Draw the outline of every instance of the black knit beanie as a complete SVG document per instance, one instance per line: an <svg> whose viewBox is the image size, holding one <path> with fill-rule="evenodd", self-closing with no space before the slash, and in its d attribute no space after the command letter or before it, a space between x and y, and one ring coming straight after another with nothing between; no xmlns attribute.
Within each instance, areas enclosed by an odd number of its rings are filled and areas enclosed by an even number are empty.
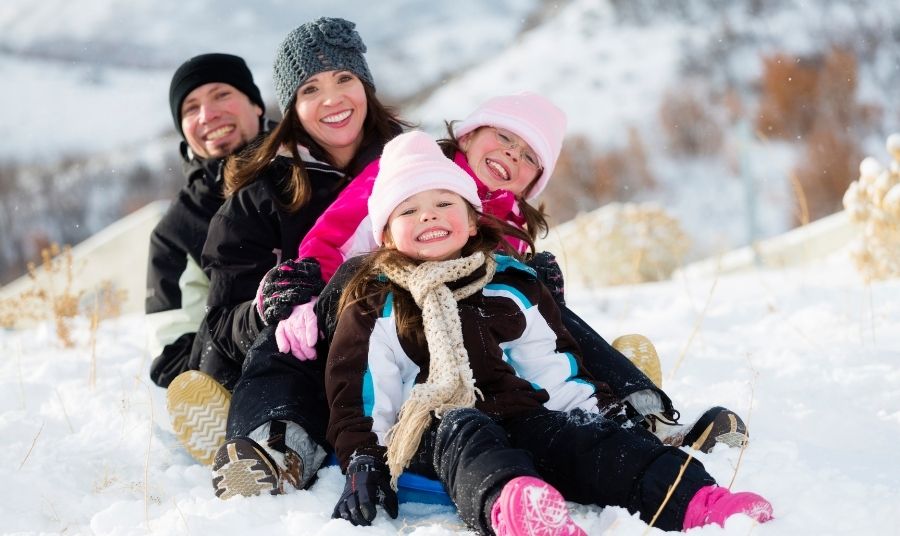
<svg viewBox="0 0 900 536"><path fill-rule="evenodd" d="M363 54L366 47L352 22L339 18L323 17L304 24L289 33L278 48L274 62L273 80L276 94L282 114L286 114L298 88L314 75L321 72L336 70L348 70L374 89L374 82Z"/></svg>
<svg viewBox="0 0 900 536"><path fill-rule="evenodd" d="M265 106L258 88L255 84L251 72L243 59L234 55L219 53L210 53L196 56L186 61L176 70L171 81L169 93L169 99L173 118L177 131L183 135L181 127L181 106L184 100L191 91L200 86L209 83L225 83L234 87L246 95L250 101L265 110Z"/></svg>

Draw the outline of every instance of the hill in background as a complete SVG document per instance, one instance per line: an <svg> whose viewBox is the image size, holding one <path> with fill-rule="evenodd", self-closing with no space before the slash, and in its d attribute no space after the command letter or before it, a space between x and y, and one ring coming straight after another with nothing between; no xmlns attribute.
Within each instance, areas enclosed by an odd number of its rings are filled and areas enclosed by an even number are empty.
<svg viewBox="0 0 900 536"><path fill-rule="evenodd" d="M5 239L0 247L0 282L9 280L49 242L76 243L146 202L171 196L182 183L166 96L170 74L185 57L218 49L247 57L265 97L272 101L270 65L277 43L298 23L323 15L343 16L357 22L381 96L437 136L445 119L460 119L487 96L529 89L544 93L567 111L571 136L551 187L544 197L555 223L611 201L656 201L677 219L692 239L691 259L738 246L833 212L862 155L882 156L882 139L900 123L897 100L889 98L900 77L900 7L893 2L834 0L811 3L798 0L743 0L732 2L639 0L550 2L529 0L477 3L464 10L455 5L407 0L387 3L262 1L251 6L234 0L181 3L172 1L101 2L50 0L37 6L23 0L7 0L0 10L0 71L10 83L0 89L8 106L0 121L6 136L0 152L0 221Z"/></svg>

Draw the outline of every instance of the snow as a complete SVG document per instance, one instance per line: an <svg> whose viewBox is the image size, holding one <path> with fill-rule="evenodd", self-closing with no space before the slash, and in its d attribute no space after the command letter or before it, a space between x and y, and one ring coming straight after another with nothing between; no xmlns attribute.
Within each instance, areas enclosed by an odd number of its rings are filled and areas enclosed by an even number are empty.
<svg viewBox="0 0 900 536"><path fill-rule="evenodd" d="M688 257L696 259L786 231L794 225L795 199L789 176L801 153L797 145L763 140L732 125L723 125L723 147L717 154L696 160L668 154L658 115L664 94L687 89L684 69L693 64L702 82L698 96L707 100L732 87L743 96L747 122L755 118L763 56L777 52L796 56L824 51L834 42L857 43L860 52L859 101L879 111L873 131L860 140L865 152L883 158L883 136L896 129L897 106L893 91L900 71L890 28L900 10L898 2L834 0L815 7L806 0L719 3L708 0L672 3L571 0L564 2L509 0L466 3L401 0L390 2L311 0L303 2L261 0L250 7L242 0L131 0L46 0L36 6L32 0L4 0L0 9L0 76L15 83L0 85L0 100L11 103L0 116L0 132L8 133L0 147L0 163L56 162L64 158L119 153L129 157L137 147L175 139L166 95L171 74L184 59L203 52L226 51L246 57L266 101L274 105L271 72L273 54L283 37L300 23L321 16L343 16L355 22L368 47L367 58L381 98L400 106L401 115L436 135L446 119L461 119L486 97L529 89L545 94L568 113L570 136L584 135L599 152L622 148L632 127L640 134L657 187L634 193L634 201L657 201L679 220L695 244ZM98 197L114 208L122 204L118 189L104 190ZM748 219L748 192L754 192L757 221ZM59 229L48 229L48 235L81 239ZM148 168L157 172L165 166L160 158ZM734 166L740 149L747 166ZM53 220L38 211L33 218ZM13 245L24 241L17 232Z"/></svg>
<svg viewBox="0 0 900 536"><path fill-rule="evenodd" d="M895 1L828 1L823 7L804 0L755 3L763 16L749 16L741 2L724 8L703 0L683 4L688 17L662 15L649 23L616 18L626 2L508 0L465 4L401 0L391 3L261 0L250 6L244 0L43 0L4 0L0 9L0 78L0 99L7 104L0 119L3 161L59 160L68 155L118 152L119 159L102 164L121 169L127 161L162 160L159 153L176 149L166 92L172 71L188 56L218 50L245 56L266 99L272 103L271 60L279 41L299 23L324 15L352 19L369 47L367 57L382 97L400 100L430 86L437 90L419 103L402 109L403 115L437 135L444 119L460 119L488 96L528 89L546 94L568 112L571 134L583 134L603 148L621 145L631 124L640 129L662 187L637 199L661 201L679 218L703 252L718 251L748 241L747 230L756 224L759 237L780 233L791 225L792 198L787 178L797 153L787 146L728 131L722 153L745 165L760 196L756 223L746 223L746 182L724 159L680 160L665 156L657 118L660 98L674 84L689 49L714 49L729 26L742 38L706 76L749 84L761 73L761 54L778 51L799 54L820 50L828 35L847 34L853 20L888 26L900 9ZM900 534L900 468L895 455L900 438L900 280L864 285L843 250L824 261L786 270L761 270L725 276L679 276L674 281L597 290L568 287L569 304L610 340L628 331L649 335L661 353L666 389L688 422L713 405L725 405L743 414L753 433L745 453L726 449L696 455L722 484L761 493L775 504L776 521L756 527L746 518L731 520L726 528L707 527L692 534ZM0 333L0 442L9 454L0 464L0 534L318 534L411 534L429 536L468 533L452 510L405 504L397 521L380 514L373 528L354 528L329 516L344 481L335 468L324 468L314 489L281 496L218 500L213 494L208 469L197 464L178 446L165 411L165 391L151 384L143 318L136 314L102 323L93 346L87 319L77 320L75 349L62 349L50 325ZM882 107L885 127L896 123L897 55L873 40L871 63L861 63L859 100ZM573 505L576 520L591 534L645 535L647 525L621 509ZM540 25L523 32L536 10L544 10ZM873 135L865 147L882 147L883 136Z"/></svg>
<svg viewBox="0 0 900 536"><path fill-rule="evenodd" d="M16 103L0 114L0 132L17 133L0 144L0 160L29 161L44 159L54 160L65 154L102 152L151 140L173 131L167 88L173 72L187 57L208 52L227 52L245 57L266 102L275 103L271 74L275 51L286 35L301 23L323 16L345 17L353 22L369 48L366 55L380 95L388 100L403 98L478 60L485 48L502 49L521 28L525 18L535 7L537 0L506 0L472 4L462 13L455 4L405 0L382 4L361 0L307 0L300 2L261 0L251 5L241 0L135 0L123 3L112 0L46 0L36 7L31 0L4 0L0 10L0 77L16 83L0 85L0 101Z"/></svg>
<svg viewBox="0 0 900 536"><path fill-rule="evenodd" d="M716 277L679 275L672 281L597 290L567 288L570 305L610 340L624 333L639 332L653 340L661 355L665 387L688 422L712 405L724 405L743 415L751 431L751 442L744 452L719 446L710 454L694 453L721 484L760 493L774 503L776 520L756 527L747 517L731 518L725 528L706 527L691 534L898 534L900 528L900 464L895 463L900 434L900 334L900 279L864 284L843 249L819 262L783 270L758 270ZM435 536L469 533L450 509L405 503L396 521L380 512L372 528L352 528L347 522L329 518L344 481L336 468L323 468L313 489L284 495L220 500L214 497L209 470L193 461L179 446L166 416L165 391L151 384L141 315L104 321L97 332L95 350L91 349L87 319L79 319L75 328L77 346L62 350L50 325L0 334L0 441L7 454L0 463L5 484L0 489L0 534L157 534L267 534L368 535L407 534ZM638 535L647 533L645 524L619 507L601 508L571 504L575 519L591 534Z"/></svg>

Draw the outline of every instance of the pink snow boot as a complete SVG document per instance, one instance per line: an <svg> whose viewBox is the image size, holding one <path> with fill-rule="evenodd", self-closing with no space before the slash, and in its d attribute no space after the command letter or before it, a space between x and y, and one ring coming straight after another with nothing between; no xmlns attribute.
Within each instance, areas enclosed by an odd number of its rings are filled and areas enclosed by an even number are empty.
<svg viewBox="0 0 900 536"><path fill-rule="evenodd" d="M683 526L685 530L714 523L724 527L724 523L727 518L736 514L745 514L760 523L767 522L773 518L773 507L766 499L752 492L742 492L732 493L727 488L711 485L702 488L696 493L689 503L685 514Z"/></svg>
<svg viewBox="0 0 900 536"><path fill-rule="evenodd" d="M585 532L571 520L565 500L555 488L545 482L534 477L517 477L506 483L491 510L491 523L496 536L586 536Z"/></svg>

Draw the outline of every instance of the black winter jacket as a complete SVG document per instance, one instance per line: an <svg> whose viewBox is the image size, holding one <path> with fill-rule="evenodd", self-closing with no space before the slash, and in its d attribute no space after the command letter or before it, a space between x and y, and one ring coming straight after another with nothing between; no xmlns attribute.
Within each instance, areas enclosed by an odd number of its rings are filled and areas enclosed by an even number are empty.
<svg viewBox="0 0 900 536"><path fill-rule="evenodd" d="M213 217L201 259L201 266L210 279L210 291L207 303L207 312L193 345L191 361L198 363L196 368L210 374L230 390L239 378L244 356L264 326L256 311L254 300L259 283L267 271L281 261L295 258L302 238L347 183L344 174L324 163L306 162L306 168L312 188L310 201L295 213L288 213L282 201L285 181L289 180L291 161L284 157L277 157L262 176L230 197Z"/></svg>
<svg viewBox="0 0 900 536"><path fill-rule="evenodd" d="M180 150L184 175L188 182L179 191L168 209L151 233L149 250L145 307L153 346L162 346L161 353L151 362L150 377L158 385L165 387L180 373L193 368L190 359L193 344L206 299L208 280L200 271L202 250L207 237L210 221L224 202L222 172L224 159L203 159L195 157L184 140L180 142ZM260 137L265 135L278 124L262 116L260 122ZM191 296L183 296L183 288L192 290Z"/></svg>
<svg viewBox="0 0 900 536"><path fill-rule="evenodd" d="M178 324L200 313L186 310L191 306L182 302L182 285L185 277L202 277L198 269L211 218L224 202L221 171L223 161L219 159L201 160L190 155L186 142L182 141L180 147L187 184L181 188L150 236L145 306L154 345L163 345L161 353L153 360L150 370L151 379L158 385L167 387L174 377L187 369L197 326L186 327ZM206 281L196 282L202 288ZM195 268L189 271L189 264L193 264ZM181 334L170 332L184 330Z"/></svg>
<svg viewBox="0 0 900 536"><path fill-rule="evenodd" d="M202 249L206 238L210 220L223 203L221 170L223 161L219 159L202 160L189 155L186 143L182 141L180 149L183 160L183 170L188 183L180 189L172 203L155 227L150 238L150 251L147 275L147 289L144 312L148 314L179 308L181 304L181 291L178 285L178 279L184 271L189 255L199 266Z"/></svg>

